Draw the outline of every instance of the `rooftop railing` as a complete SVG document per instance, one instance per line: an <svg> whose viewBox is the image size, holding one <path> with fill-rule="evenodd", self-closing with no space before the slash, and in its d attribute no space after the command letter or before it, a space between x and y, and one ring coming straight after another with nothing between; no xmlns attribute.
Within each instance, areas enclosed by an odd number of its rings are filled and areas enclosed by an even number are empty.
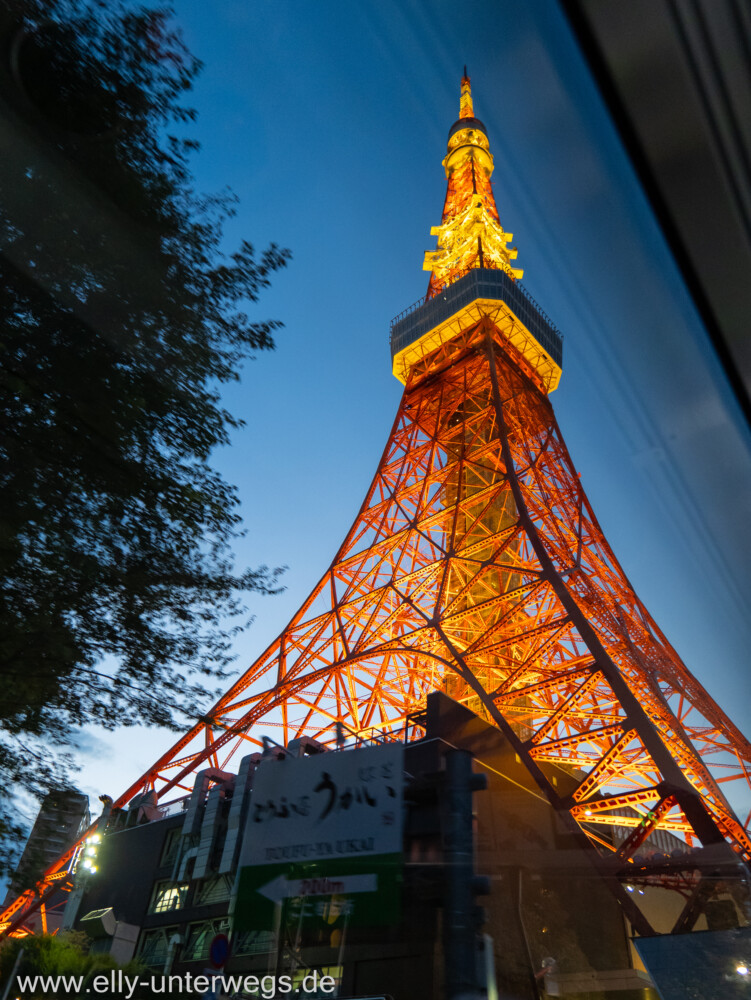
<svg viewBox="0 0 751 1000"><path fill-rule="evenodd" d="M419 300L392 320L390 341L392 357L457 312L479 298L500 300L504 302L550 356L557 365L562 365L563 337L529 292L500 269L473 268L430 300Z"/></svg>

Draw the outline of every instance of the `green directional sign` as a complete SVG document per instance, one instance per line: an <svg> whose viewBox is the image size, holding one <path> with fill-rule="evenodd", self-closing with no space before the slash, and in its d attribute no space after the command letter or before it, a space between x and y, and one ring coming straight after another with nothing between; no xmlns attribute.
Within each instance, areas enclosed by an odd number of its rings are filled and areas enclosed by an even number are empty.
<svg viewBox="0 0 751 1000"><path fill-rule="evenodd" d="M282 906L287 919L294 917L308 926L317 923L331 924L343 917L350 926L367 926L390 925L398 921L402 872L402 854L398 853L354 858L333 859L312 863L291 865L284 863L244 867L241 872L234 917L237 930L271 930L277 919L277 907Z"/></svg>

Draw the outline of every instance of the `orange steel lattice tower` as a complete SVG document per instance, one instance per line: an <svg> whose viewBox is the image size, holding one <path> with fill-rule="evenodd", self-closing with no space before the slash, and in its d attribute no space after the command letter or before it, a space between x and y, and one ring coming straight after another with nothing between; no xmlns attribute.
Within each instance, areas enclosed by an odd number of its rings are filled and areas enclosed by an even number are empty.
<svg viewBox="0 0 751 1000"><path fill-rule="evenodd" d="M718 877L735 878L751 856L751 838L722 791L732 783L751 782L751 746L677 656L637 597L611 551L583 491L547 398L561 375L561 337L521 285L510 235L502 230L490 181L493 162L484 125L474 117L469 79L464 71L460 117L450 132L446 159L447 193L436 251L426 254L424 267L431 272L427 297L392 323L393 371L406 387L370 490L330 567L284 631L203 718L113 804L122 807L146 791L162 799L189 789L186 780L198 767L226 768L237 751L262 747L262 733L274 732L280 744L305 734L332 746L344 735L358 740L418 738L426 694L440 688L497 726L619 899L637 932L654 932L621 882L656 876L633 862L640 845L655 830L668 830L692 846L690 896L675 930L689 930ZM18 929L41 897L68 881L71 851L49 871L36 899L22 896L3 916L5 930ZM564 766L577 779L574 792L563 797L550 779L550 763ZM614 826L633 830L619 847L608 833ZM695 873L710 866L715 882Z"/></svg>

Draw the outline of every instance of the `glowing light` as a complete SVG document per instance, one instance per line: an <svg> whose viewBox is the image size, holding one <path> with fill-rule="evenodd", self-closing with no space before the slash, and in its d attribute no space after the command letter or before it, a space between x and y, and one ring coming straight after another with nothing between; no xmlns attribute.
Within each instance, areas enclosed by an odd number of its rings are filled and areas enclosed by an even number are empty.
<svg viewBox="0 0 751 1000"><path fill-rule="evenodd" d="M522 278L523 270L511 266L510 261L518 256L516 249L508 246L513 235L504 232L481 197L472 199L463 212L447 220L440 226L431 228L431 234L438 237L438 248L434 251L426 252L423 268L432 271L434 283L441 285L450 283L473 266L481 266L504 270L515 279Z"/></svg>
<svg viewBox="0 0 751 1000"><path fill-rule="evenodd" d="M466 66L465 73L462 78L461 83L460 118L472 118L474 114L470 83L470 79L466 74Z"/></svg>
<svg viewBox="0 0 751 1000"><path fill-rule="evenodd" d="M747 976L749 973L749 969L747 965L742 963L736 967L736 971L739 975L743 976Z"/></svg>
<svg viewBox="0 0 751 1000"><path fill-rule="evenodd" d="M446 158L442 162L449 182L441 226L431 228L431 234L438 237L436 250L425 253L423 268L431 272L428 299L438 294L442 288L456 281L471 268L486 268L503 270L516 280L523 276L522 270L511 265L518 252L510 244L513 236L501 227L490 179L493 172L493 161L483 124L474 118L469 77L463 76L461 86L460 118L450 133Z"/></svg>

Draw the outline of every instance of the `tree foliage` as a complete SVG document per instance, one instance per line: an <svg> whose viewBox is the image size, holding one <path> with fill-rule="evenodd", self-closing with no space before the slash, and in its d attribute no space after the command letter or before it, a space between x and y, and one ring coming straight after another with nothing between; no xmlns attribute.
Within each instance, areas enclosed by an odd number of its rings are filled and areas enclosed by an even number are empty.
<svg viewBox="0 0 751 1000"><path fill-rule="evenodd" d="M235 571L231 547L241 531L235 490L211 467L211 454L241 423L220 405L221 385L237 379L243 359L272 345L276 321L256 322L245 312L289 254L273 245L257 255L249 241L226 253L222 226L235 209L231 195L204 197L195 194L188 161L197 144L179 135L194 114L182 103L200 68L170 25L169 12L94 0L21 0L4 28L11 57L0 81L0 114L15 138L0 170L0 554L2 566L0 621L0 773L4 782L21 783L37 795L66 780L59 748L75 741L75 730L85 723L178 725L206 702L205 679L225 676L233 633L227 622L242 612L242 591L273 591L276 575L264 569ZM0 813L0 830L13 831L14 821Z"/></svg>
<svg viewBox="0 0 751 1000"><path fill-rule="evenodd" d="M89 990L84 984L82 991L73 988L69 976L91 983L96 975L109 976L112 970L120 969L130 982L142 979L147 972L146 968L134 960L121 966L107 953L90 953L91 942L85 934L79 931L68 931L56 936L44 935L6 940L0 944L0 984L6 985L15 967L16 977L36 976L66 977L67 983L61 981L54 994L43 988L21 991L17 986L10 995L21 1000L48 1000L53 996L58 1000L75 1000ZM138 986L134 991L132 1000L139 1000L154 995L142 987Z"/></svg>

